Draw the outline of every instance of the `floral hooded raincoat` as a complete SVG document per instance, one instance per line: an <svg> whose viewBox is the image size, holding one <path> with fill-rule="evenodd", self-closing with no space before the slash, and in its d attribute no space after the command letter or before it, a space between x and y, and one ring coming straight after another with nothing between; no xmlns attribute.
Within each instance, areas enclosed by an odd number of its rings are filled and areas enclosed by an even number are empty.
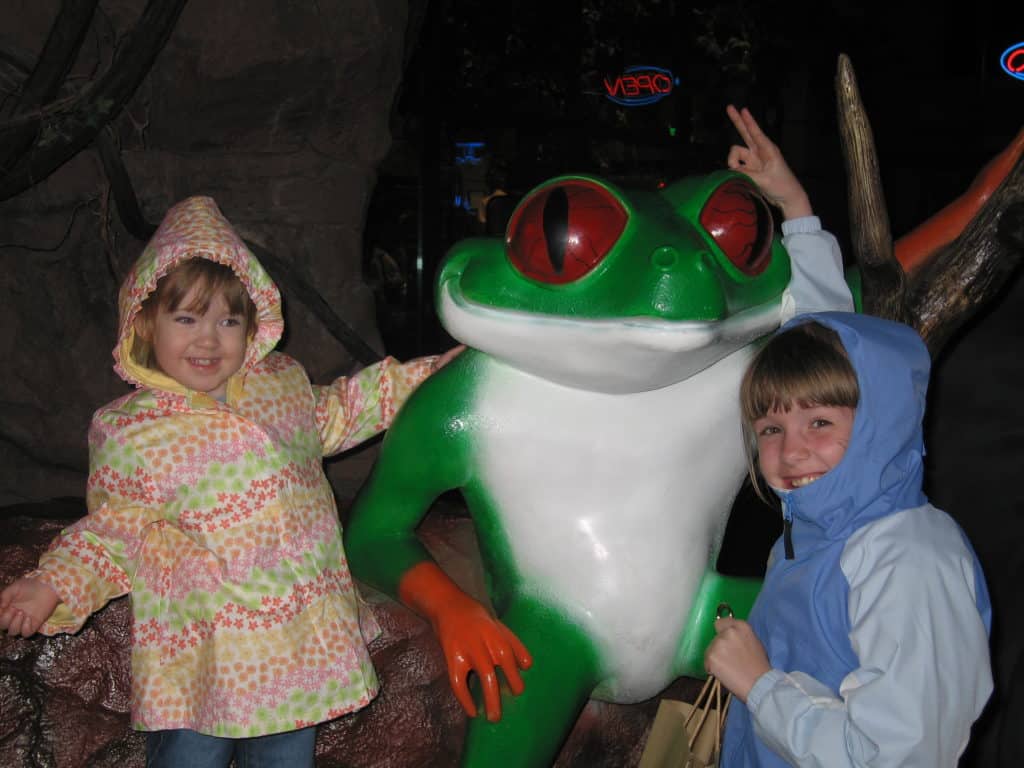
<svg viewBox="0 0 1024 768"><path fill-rule="evenodd" d="M89 514L56 539L33 574L53 587L63 600L41 631L48 634L78 631L89 615L116 597L130 593L132 612L132 723L139 730L186 728L217 736L250 737L286 731L328 720L366 705L379 687L363 638L379 630L365 606L360 628L360 605L343 552L337 510L320 461L385 429L408 394L430 372L431 357L400 365L390 358L325 387L312 386L300 364L273 349L284 330L279 291L210 198L194 197L173 206L127 278L120 294L120 319L114 369L137 390L97 410L90 429ZM257 305L258 321L241 369L229 380L225 403L189 389L132 359L133 321L143 300L171 267L189 258L206 258L231 266Z"/></svg>

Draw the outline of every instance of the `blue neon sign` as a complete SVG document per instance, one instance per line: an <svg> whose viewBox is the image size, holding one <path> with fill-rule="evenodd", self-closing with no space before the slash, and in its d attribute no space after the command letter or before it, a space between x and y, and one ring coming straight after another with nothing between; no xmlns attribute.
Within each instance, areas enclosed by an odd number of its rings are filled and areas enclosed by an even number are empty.
<svg viewBox="0 0 1024 768"><path fill-rule="evenodd" d="M1003 53L1000 59L1000 63L1005 72L1015 79L1024 80L1024 42L1009 47Z"/></svg>

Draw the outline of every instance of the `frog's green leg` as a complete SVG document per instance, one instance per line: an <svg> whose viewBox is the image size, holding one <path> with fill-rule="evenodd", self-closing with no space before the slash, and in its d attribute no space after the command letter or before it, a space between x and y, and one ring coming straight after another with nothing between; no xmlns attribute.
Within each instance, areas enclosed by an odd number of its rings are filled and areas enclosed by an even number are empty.
<svg viewBox="0 0 1024 768"><path fill-rule="evenodd" d="M720 605L725 604L737 618L746 618L761 587L762 580L727 576L708 570L695 597L677 655L675 667L677 674L703 678L706 674L704 667L704 653L715 635L714 622Z"/></svg>
<svg viewBox="0 0 1024 768"><path fill-rule="evenodd" d="M518 597L500 618L523 641L533 658L533 665L522 673L524 691L516 697L503 690L501 720L496 723L487 722L478 696L478 716L469 721L461 763L469 768L532 768L551 765L599 679L600 668L595 650L583 631L554 610L533 600Z"/></svg>

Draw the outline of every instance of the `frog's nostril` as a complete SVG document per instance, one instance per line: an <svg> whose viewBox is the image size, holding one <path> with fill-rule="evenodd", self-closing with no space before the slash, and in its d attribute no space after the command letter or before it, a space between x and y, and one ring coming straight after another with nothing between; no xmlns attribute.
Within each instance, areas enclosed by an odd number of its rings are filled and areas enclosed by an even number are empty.
<svg viewBox="0 0 1024 768"><path fill-rule="evenodd" d="M657 269L667 272L672 270L679 264L681 257L680 253L674 247L668 246L663 246L656 249L651 255L650 259L653 266Z"/></svg>
<svg viewBox="0 0 1024 768"><path fill-rule="evenodd" d="M699 251L688 259L684 258L681 252L672 246L661 246L653 251L650 257L650 261L653 267L664 272L676 271L681 268L687 263L695 266L699 271L714 268L714 259L708 251Z"/></svg>
<svg viewBox="0 0 1024 768"><path fill-rule="evenodd" d="M710 253L698 248L691 252L685 252L669 246L663 246L654 250L649 257L654 274L650 302L654 316L667 319L702 320L706 321L723 319L726 313L726 302L713 257Z"/></svg>

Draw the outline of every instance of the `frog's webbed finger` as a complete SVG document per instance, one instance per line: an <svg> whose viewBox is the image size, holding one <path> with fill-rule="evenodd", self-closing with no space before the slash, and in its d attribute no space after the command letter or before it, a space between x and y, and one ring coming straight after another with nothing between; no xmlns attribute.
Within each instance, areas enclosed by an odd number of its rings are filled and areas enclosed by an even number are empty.
<svg viewBox="0 0 1024 768"><path fill-rule="evenodd" d="M472 669L472 664L466 654L460 651L455 651L446 655L448 659L448 674L450 687L457 700L469 717L475 717L477 713L476 706L468 686L468 679L469 673Z"/></svg>
<svg viewBox="0 0 1024 768"><path fill-rule="evenodd" d="M523 692L524 686L519 670L529 668L532 664L532 656L516 635L503 624L499 624L499 630L502 636L502 641L497 647L492 649L492 657L494 661L501 669L513 693L517 695Z"/></svg>
<svg viewBox="0 0 1024 768"><path fill-rule="evenodd" d="M484 700L484 708L488 722L497 722L501 719L502 711L500 689L496 673L493 666L490 666L488 670L485 674L480 674L478 669Z"/></svg>
<svg viewBox="0 0 1024 768"><path fill-rule="evenodd" d="M488 721L495 722L501 719L501 706L500 687L495 666L505 658L505 654L500 645L500 631L505 628L494 619L489 619L489 623L479 625L479 635L470 641L471 647L464 664L458 666L466 671L457 682L453 676L451 680L453 689L465 708L465 701L472 701L467 680L469 670L475 672L483 692L485 713ZM477 710L474 706L471 716L475 716Z"/></svg>

